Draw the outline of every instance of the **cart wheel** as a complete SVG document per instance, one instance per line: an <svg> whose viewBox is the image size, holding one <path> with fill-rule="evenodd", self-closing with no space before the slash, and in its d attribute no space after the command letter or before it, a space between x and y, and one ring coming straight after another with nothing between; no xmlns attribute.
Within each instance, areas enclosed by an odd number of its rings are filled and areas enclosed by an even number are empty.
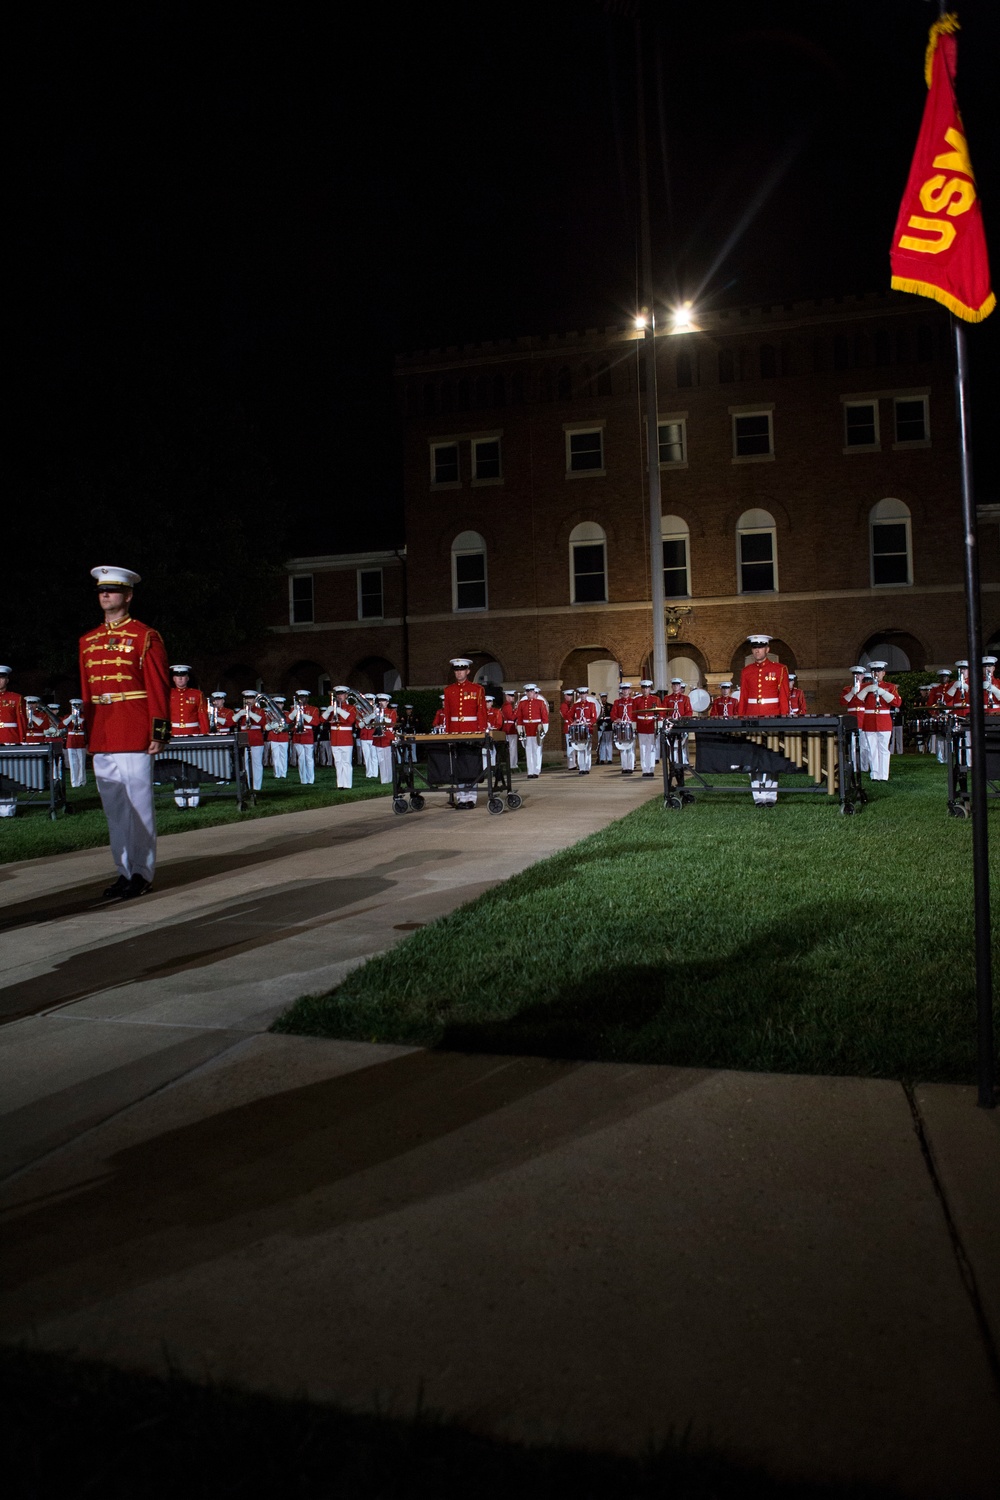
<svg viewBox="0 0 1000 1500"><path fill-rule="evenodd" d="M852 802L845 802L840 809L841 815L848 816L854 815L857 809Z"/></svg>
<svg viewBox="0 0 1000 1500"><path fill-rule="evenodd" d="M413 793L410 798L410 806L412 810L419 811L425 807L425 798L420 793Z"/></svg>
<svg viewBox="0 0 1000 1500"><path fill-rule="evenodd" d="M961 802L950 804L949 810L952 816L961 819L967 819L970 815L971 808L968 804Z"/></svg>
<svg viewBox="0 0 1000 1500"><path fill-rule="evenodd" d="M671 795L664 798L664 808L671 810L680 810L683 804L679 795Z"/></svg>
<svg viewBox="0 0 1000 1500"><path fill-rule="evenodd" d="M502 814L505 810L504 802L499 797L491 797L488 801L488 810L490 814Z"/></svg>
<svg viewBox="0 0 1000 1500"><path fill-rule="evenodd" d="M684 807L695 803L696 799L693 793L689 792L681 792L681 802Z"/></svg>
<svg viewBox="0 0 1000 1500"><path fill-rule="evenodd" d="M408 813L409 809L409 805L405 797L400 796L393 799L393 809L394 813L400 815Z"/></svg>
<svg viewBox="0 0 1000 1500"><path fill-rule="evenodd" d="M522 799L520 795L516 793L512 793L507 796L507 806L512 810L516 810L522 806Z"/></svg>

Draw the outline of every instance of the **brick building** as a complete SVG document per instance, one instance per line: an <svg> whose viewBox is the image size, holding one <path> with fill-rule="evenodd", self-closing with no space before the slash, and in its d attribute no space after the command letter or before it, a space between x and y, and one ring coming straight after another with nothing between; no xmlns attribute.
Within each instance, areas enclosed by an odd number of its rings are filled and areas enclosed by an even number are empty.
<svg viewBox="0 0 1000 1500"><path fill-rule="evenodd" d="M671 671L710 688L743 665L747 631L766 628L819 711L835 704L846 668L861 656L887 655L894 670L953 662L964 650L960 497L948 317L932 304L887 294L772 307L722 310L699 317L697 332L657 334L657 370L663 555ZM372 669L416 687L439 684L455 652L472 655L480 680L605 688L649 673L652 648L650 557L641 335L621 327L401 355L396 371L404 433L405 552L292 560L287 611L270 654L284 681L296 662L374 688ZM981 527L985 637L1000 628L1000 540L994 517ZM381 570L381 616L363 614L361 578Z"/></svg>

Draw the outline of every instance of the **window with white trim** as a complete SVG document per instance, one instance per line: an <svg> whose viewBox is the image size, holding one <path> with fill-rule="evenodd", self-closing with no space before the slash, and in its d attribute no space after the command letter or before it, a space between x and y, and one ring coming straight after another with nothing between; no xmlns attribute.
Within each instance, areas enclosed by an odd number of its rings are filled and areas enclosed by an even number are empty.
<svg viewBox="0 0 1000 1500"><path fill-rule="evenodd" d="M472 478L474 484L495 483L502 481L501 441L499 436L472 439Z"/></svg>
<svg viewBox="0 0 1000 1500"><path fill-rule="evenodd" d="M383 571L379 569L358 569L357 574L358 604L358 619L371 619L384 618Z"/></svg>
<svg viewBox="0 0 1000 1500"><path fill-rule="evenodd" d="M669 414L658 421L658 456L660 469L687 467L686 423L686 416Z"/></svg>
<svg viewBox="0 0 1000 1500"><path fill-rule="evenodd" d="M874 399L862 401L848 400L844 399L843 403L844 421L844 452L865 451L878 451L880 447L879 414L878 401Z"/></svg>
<svg viewBox="0 0 1000 1500"><path fill-rule="evenodd" d="M453 605L453 611L482 610L487 609L487 551L485 541L481 535L472 531L464 531L453 540L451 552Z"/></svg>
<svg viewBox="0 0 1000 1500"><path fill-rule="evenodd" d="M772 413L770 409L734 412L732 414L732 432L733 460L758 460L774 457Z"/></svg>
<svg viewBox="0 0 1000 1500"><path fill-rule="evenodd" d="M457 442L431 442L430 447L430 474L431 484L436 487L456 486L460 483L459 447Z"/></svg>
<svg viewBox="0 0 1000 1500"><path fill-rule="evenodd" d="M313 623L315 618L314 609L314 579L311 573L301 575L292 575L289 580L289 616L291 624Z"/></svg>
<svg viewBox="0 0 1000 1500"><path fill-rule="evenodd" d="M871 579L873 587L912 584L912 545L910 512L905 503L895 498L886 498L877 503L870 512L870 545Z"/></svg>
<svg viewBox="0 0 1000 1500"><path fill-rule="evenodd" d="M766 510L754 509L743 513L738 522L736 531L738 588L740 593L774 592L778 589L776 531L774 519Z"/></svg>
<svg viewBox="0 0 1000 1500"><path fill-rule="evenodd" d="M572 603L607 602L606 540L604 531L598 523L579 523L570 533L570 595Z"/></svg>
<svg viewBox="0 0 1000 1500"><path fill-rule="evenodd" d="M924 395L894 398L894 409L895 447L926 446L929 442L928 396Z"/></svg>
<svg viewBox="0 0 1000 1500"><path fill-rule="evenodd" d="M603 426L592 427L569 429L565 431L566 451L566 474L604 475Z"/></svg>
<svg viewBox="0 0 1000 1500"><path fill-rule="evenodd" d="M664 591L666 599L689 597L691 592L689 544L689 526L680 516L666 515L661 518L661 529L663 557Z"/></svg>

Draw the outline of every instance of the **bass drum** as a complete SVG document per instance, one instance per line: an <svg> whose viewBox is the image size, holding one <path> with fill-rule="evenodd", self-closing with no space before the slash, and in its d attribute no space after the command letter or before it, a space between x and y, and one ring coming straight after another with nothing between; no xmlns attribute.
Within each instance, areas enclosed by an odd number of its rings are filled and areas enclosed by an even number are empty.
<svg viewBox="0 0 1000 1500"><path fill-rule="evenodd" d="M693 712L697 714L703 714L708 710L711 704L711 695L703 688L699 687L692 690L689 696L690 701Z"/></svg>

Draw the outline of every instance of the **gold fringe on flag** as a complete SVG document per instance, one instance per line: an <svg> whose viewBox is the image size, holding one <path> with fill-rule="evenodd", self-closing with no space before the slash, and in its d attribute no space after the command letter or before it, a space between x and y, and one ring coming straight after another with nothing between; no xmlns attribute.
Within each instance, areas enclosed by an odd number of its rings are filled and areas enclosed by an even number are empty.
<svg viewBox="0 0 1000 1500"><path fill-rule="evenodd" d="M960 29L960 24L956 13L947 13L932 24L929 33L929 39L925 55L925 82L928 90L931 86L932 78L932 64L937 45L937 40L940 35L952 35Z"/></svg>

